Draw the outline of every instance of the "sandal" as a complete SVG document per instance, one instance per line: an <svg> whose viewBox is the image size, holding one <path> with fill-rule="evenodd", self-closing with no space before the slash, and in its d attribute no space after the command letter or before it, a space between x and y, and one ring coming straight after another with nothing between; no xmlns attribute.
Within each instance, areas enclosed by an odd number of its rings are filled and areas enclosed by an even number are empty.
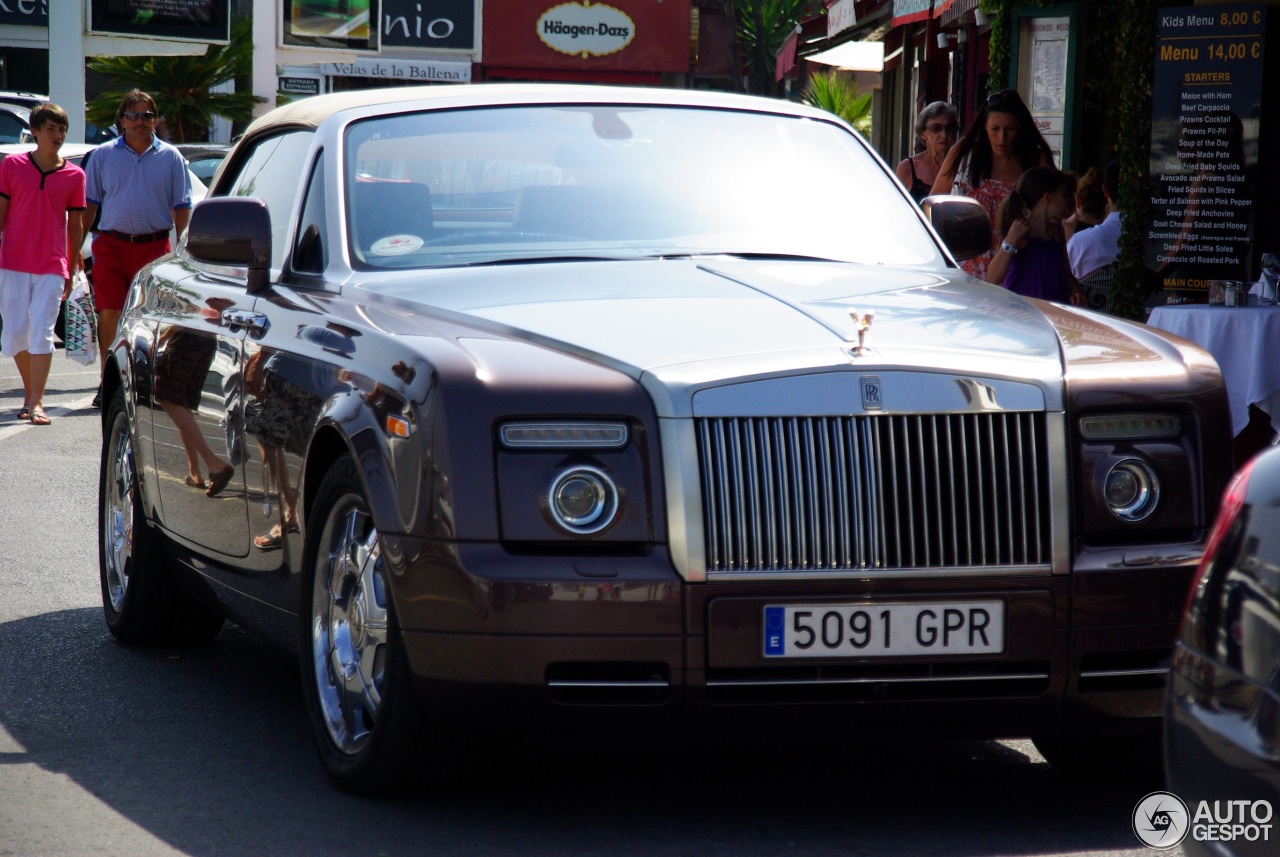
<svg viewBox="0 0 1280 857"><path fill-rule="evenodd" d="M264 552L276 550L281 548L283 544L283 537L278 524L267 533L254 538L254 544L256 548Z"/></svg>
<svg viewBox="0 0 1280 857"><path fill-rule="evenodd" d="M20 421L25 421L30 419L31 413L31 408L25 404L17 413L17 419Z"/></svg>
<svg viewBox="0 0 1280 857"><path fill-rule="evenodd" d="M207 484L203 480L187 475L185 478L185 484L189 487L203 490L208 488Z"/></svg>
<svg viewBox="0 0 1280 857"><path fill-rule="evenodd" d="M208 488L205 493L209 497L213 497L220 493L227 485L233 476L235 471L233 466L228 464L222 470L215 474L210 474L210 482Z"/></svg>
<svg viewBox="0 0 1280 857"><path fill-rule="evenodd" d="M29 418L32 425L39 425L46 426L51 425L51 419L40 405L32 407Z"/></svg>

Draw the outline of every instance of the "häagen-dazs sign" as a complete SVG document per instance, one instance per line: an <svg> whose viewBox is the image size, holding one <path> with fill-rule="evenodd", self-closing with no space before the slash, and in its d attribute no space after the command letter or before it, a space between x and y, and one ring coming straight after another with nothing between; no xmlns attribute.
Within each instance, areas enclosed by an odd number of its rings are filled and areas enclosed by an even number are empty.
<svg viewBox="0 0 1280 857"><path fill-rule="evenodd" d="M549 47L559 52L583 57L608 55L621 50L631 42L635 34L634 21L622 11L607 5L582 0L582 2L566 3L551 8L540 16L536 24L539 38Z"/></svg>

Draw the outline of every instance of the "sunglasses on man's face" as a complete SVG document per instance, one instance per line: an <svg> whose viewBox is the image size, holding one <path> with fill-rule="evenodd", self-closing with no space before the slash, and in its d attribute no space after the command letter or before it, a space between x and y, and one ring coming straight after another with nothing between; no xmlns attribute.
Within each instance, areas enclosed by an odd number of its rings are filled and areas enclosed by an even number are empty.
<svg viewBox="0 0 1280 857"><path fill-rule="evenodd" d="M150 111L128 111L121 114L124 119L129 120L151 120L156 118L157 113Z"/></svg>

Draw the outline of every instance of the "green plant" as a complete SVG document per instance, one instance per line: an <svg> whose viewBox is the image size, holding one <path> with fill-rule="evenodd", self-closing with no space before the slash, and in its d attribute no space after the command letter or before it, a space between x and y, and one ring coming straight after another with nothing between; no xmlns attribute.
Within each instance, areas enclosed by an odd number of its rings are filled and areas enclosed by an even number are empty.
<svg viewBox="0 0 1280 857"><path fill-rule="evenodd" d="M744 54L749 92L765 95L778 95L778 83L774 79L776 55L799 22L821 6L813 0L732 0L732 9L736 23L735 33L740 49Z"/></svg>
<svg viewBox="0 0 1280 857"><path fill-rule="evenodd" d="M1012 4L1005 0L980 0L979 8L989 16L988 58L989 67L988 92L993 93L1006 88L1008 76L1008 69L1011 58L1011 40L1010 33L1012 14Z"/></svg>
<svg viewBox="0 0 1280 857"><path fill-rule="evenodd" d="M204 141L214 117L220 116L239 123L251 119L255 105L266 100L246 92L212 92L213 88L241 76L251 74L253 49L250 18L242 17L234 21L229 45L211 45L203 56L134 56L96 57L89 60L88 68L103 74L122 87L102 94L87 105L86 114L90 122L104 127L115 125L117 108L126 93L135 87L147 92L155 99L173 143Z"/></svg>
<svg viewBox="0 0 1280 857"><path fill-rule="evenodd" d="M835 70L812 74L801 97L802 102L834 114L847 122L864 135L870 132L873 93L860 91L857 81L851 74Z"/></svg>
<svg viewBox="0 0 1280 857"><path fill-rule="evenodd" d="M1118 56L1115 80L1123 83L1113 88L1118 132L1115 142L1115 153L1119 163L1118 205L1123 214L1119 250L1110 302L1111 312L1125 317L1141 319L1149 274L1145 261L1145 244L1149 205L1149 171L1151 128L1152 86L1157 37L1157 1L1153 0L1116 0L1110 7L1117 23L1115 49Z"/></svg>

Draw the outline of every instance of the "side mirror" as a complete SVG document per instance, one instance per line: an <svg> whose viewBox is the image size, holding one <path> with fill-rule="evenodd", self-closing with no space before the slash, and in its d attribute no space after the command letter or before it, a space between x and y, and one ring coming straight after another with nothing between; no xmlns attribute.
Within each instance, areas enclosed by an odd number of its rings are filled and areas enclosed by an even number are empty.
<svg viewBox="0 0 1280 857"><path fill-rule="evenodd" d="M188 226L186 243L188 254L198 262L248 268L248 294L259 294L269 288L272 242L272 228L267 205L259 199L243 197L205 198L194 206Z"/></svg>
<svg viewBox="0 0 1280 857"><path fill-rule="evenodd" d="M926 197L921 204L924 214L956 260L963 261L980 255L990 250L992 243L992 225L984 207L977 201L967 197L944 195Z"/></svg>

